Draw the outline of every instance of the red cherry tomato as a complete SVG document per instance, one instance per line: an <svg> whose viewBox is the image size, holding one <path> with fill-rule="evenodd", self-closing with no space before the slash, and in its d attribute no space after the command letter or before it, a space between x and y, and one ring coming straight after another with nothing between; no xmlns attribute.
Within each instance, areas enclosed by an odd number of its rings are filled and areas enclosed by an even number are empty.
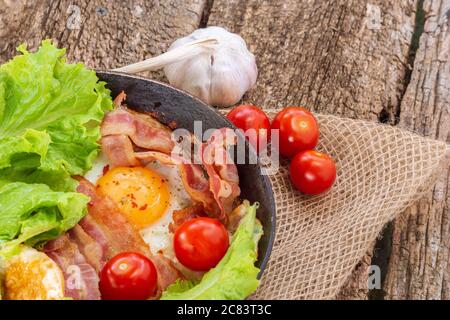
<svg viewBox="0 0 450 320"><path fill-rule="evenodd" d="M291 181L298 190L305 194L314 195L327 191L333 184L336 178L336 167L332 158L325 154L312 150L299 152L292 160L290 166L290 173Z"/></svg>
<svg viewBox="0 0 450 320"><path fill-rule="evenodd" d="M145 300L156 294L157 286L157 271L152 261L140 253L125 252L117 255L107 262L100 273L100 281L99 285L102 297L102 299L109 300Z"/></svg>
<svg viewBox="0 0 450 320"><path fill-rule="evenodd" d="M244 133L247 132L247 138L256 150L259 151L263 149L267 144L270 139L270 121L266 114L262 110L255 106L251 105L240 105L231 110L228 114L227 117L237 128L241 129ZM246 130L250 129L254 130L254 133Z"/></svg>
<svg viewBox="0 0 450 320"><path fill-rule="evenodd" d="M279 151L282 156L291 157L303 150L314 149L317 144L319 136L319 130L317 121L310 111L301 107L287 107L278 113L275 117L272 123L272 129L279 129Z"/></svg>
<svg viewBox="0 0 450 320"><path fill-rule="evenodd" d="M201 217L184 222L175 232L173 241L175 254L178 260L185 266L190 269L198 271L205 271L215 267L225 254L229 245L229 240L228 233L223 224L216 219Z"/></svg>

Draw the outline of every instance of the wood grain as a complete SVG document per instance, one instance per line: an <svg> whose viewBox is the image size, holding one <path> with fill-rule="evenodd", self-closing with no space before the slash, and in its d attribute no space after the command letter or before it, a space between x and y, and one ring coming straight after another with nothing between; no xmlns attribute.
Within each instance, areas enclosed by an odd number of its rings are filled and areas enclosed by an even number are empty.
<svg viewBox="0 0 450 320"><path fill-rule="evenodd" d="M316 111L358 118L377 120L384 109L394 121L403 87L403 80L406 70L408 51L414 25L414 1L294 1L237 1L215 0L208 24L224 26L231 31L239 33L247 42L251 50L256 56L260 72L256 87L247 96L245 100L267 108L280 108L287 105L304 105Z"/></svg>
<svg viewBox="0 0 450 320"><path fill-rule="evenodd" d="M241 35L246 41L250 49L256 56L260 73L256 87L247 94L243 101L253 103L265 108L281 108L288 105L303 105L315 111L362 119L387 122L393 124L397 122L401 99L404 92L408 69L409 50L414 28L416 1L281 1L261 1L215 0L210 15L208 24L222 26ZM338 297L342 299L355 299L367 297L367 267L372 259L369 252L361 261Z"/></svg>
<svg viewBox="0 0 450 320"><path fill-rule="evenodd" d="M434 189L394 222L393 244L388 271L384 286L387 299L450 299L450 172L448 166L443 168L438 181ZM425 20L424 31L420 39L419 49L416 54L411 80L401 104L400 126L417 131L426 136L438 139L450 143L450 0L426 0L424 4Z"/></svg>
<svg viewBox="0 0 450 320"><path fill-rule="evenodd" d="M21 42L26 42L30 48L35 48L44 38L52 38L56 44L67 49L68 59L74 61L83 61L90 67L105 69L117 67L144 59L162 52L177 38L188 34L198 27L206 0L147 1L143 0L124 1L118 0L113 1L63 0L0 0L0 61L4 61L15 55L15 49Z"/></svg>
<svg viewBox="0 0 450 320"><path fill-rule="evenodd" d="M374 250L370 249L355 267L353 272L350 277L342 287L339 293L336 298L338 300L366 300L369 298L367 285L368 279L368 269L372 262L372 254Z"/></svg>

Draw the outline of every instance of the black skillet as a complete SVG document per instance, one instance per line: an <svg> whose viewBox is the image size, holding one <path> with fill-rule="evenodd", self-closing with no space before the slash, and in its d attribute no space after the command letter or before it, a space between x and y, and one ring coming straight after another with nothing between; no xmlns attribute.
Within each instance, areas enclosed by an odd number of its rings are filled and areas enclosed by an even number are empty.
<svg viewBox="0 0 450 320"><path fill-rule="evenodd" d="M160 122L167 124L172 121L176 123L178 128L185 128L192 132L194 121L198 120L202 121L203 129L228 127L235 128L228 120L214 109L200 100L185 92L174 88L169 85L141 77L108 71L97 71L98 77L107 83L107 87L111 90L113 98L123 90L127 95L127 106L141 112L150 112L157 117ZM259 277L260 277L269 259L275 235L275 203L269 177L261 175L260 164L250 164L237 164L240 179L241 197L249 200L252 202L257 201L261 204L256 214L263 225L264 234L259 243L257 265L260 269ZM246 160L249 152L255 153L248 145L243 135L239 134L237 138L246 142Z"/></svg>

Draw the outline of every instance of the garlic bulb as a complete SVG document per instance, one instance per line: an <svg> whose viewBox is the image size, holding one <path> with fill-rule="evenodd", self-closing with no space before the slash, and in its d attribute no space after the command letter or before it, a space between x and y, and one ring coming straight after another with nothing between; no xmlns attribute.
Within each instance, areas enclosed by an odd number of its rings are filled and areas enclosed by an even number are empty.
<svg viewBox="0 0 450 320"><path fill-rule="evenodd" d="M189 92L209 104L217 106L231 106L238 102L246 92L255 84L257 76L257 69L254 55L248 51L245 41L238 35L230 32L220 27L210 27L203 29L198 29L186 37L177 40L172 44L167 52L160 56L114 70L131 73L143 71L152 71L164 67L165 74L171 85Z"/></svg>

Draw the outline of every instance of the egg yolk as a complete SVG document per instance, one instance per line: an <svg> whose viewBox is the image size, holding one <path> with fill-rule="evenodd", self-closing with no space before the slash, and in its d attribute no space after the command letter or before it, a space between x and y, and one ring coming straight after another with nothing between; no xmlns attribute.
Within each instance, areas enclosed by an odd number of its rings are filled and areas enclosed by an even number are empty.
<svg viewBox="0 0 450 320"><path fill-rule="evenodd" d="M110 170L99 179L97 183L97 187L101 194L108 197L114 201L132 224L139 228L144 227L158 220L164 215L169 203L169 192L165 179L155 172L147 168L141 167L117 167Z"/></svg>
<svg viewBox="0 0 450 320"><path fill-rule="evenodd" d="M17 260L8 267L5 273L6 298L9 300L34 300L61 299L64 295L64 277L61 271L55 263L41 253L45 257L27 261Z"/></svg>

